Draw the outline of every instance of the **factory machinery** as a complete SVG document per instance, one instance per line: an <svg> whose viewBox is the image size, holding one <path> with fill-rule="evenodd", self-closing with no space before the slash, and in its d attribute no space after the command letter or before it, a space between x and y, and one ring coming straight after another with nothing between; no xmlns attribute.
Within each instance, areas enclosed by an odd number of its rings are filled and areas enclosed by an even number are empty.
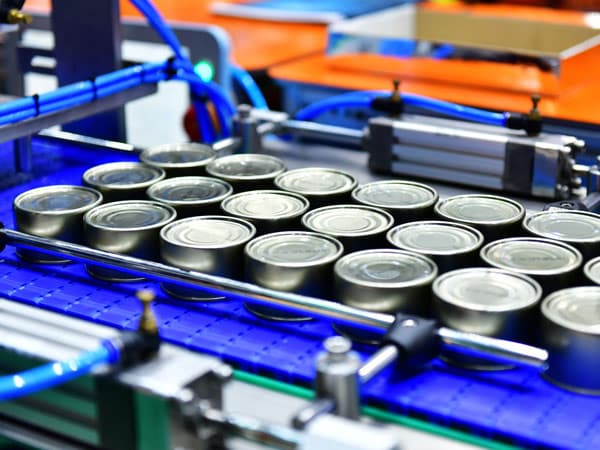
<svg viewBox="0 0 600 450"><path fill-rule="evenodd" d="M47 185L79 185L90 166L117 161L137 161L144 150L122 143L46 129L113 108L156 91L156 83L177 77L194 83L182 61L174 60L137 66L6 105L0 115L0 153L15 166L3 171L0 216L0 371L0 433L11 441L36 448L177 449L246 448L246 441L273 448L354 449L450 448L451 441L417 441L413 429L483 447L594 448L600 445L598 360L598 291L592 277L583 282L582 258L587 259L586 275L599 254L597 237L573 239L580 264L563 287L579 290L583 303L570 305L574 315L544 322L541 335L524 343L512 332L521 316L492 308L494 320L474 312L435 320L429 309L384 312L279 289L120 252L97 248L78 241L17 230L13 201L23 192ZM547 212L568 212L596 230L600 170L575 161L586 145L575 137L544 133L535 103L528 114L490 113L401 93L396 85L394 91L354 94L313 105L295 116L240 104L236 109L229 136L216 136L210 147L217 155L273 153L273 135L282 158L309 150L316 139L365 150L373 172L462 184L488 192L502 192L547 202ZM380 113L360 131L309 122L328 108L367 104ZM166 287L199 291L222 301L188 301L167 294ZM539 301L542 289L566 303L553 284L559 275L531 284ZM110 282L89 275L95 271L116 271L135 282ZM303 317L302 321L270 320L250 312L253 308L288 317ZM445 116L405 114L404 106L413 104ZM473 292L476 297L494 296L479 285ZM484 228L478 233L488 241L495 231ZM216 91L209 91L216 104L225 103ZM527 327L538 329L537 321L528 315ZM425 290L412 295L431 295L429 284ZM231 404L246 403L245 412ZM23 2L11 8L13 18ZM461 329L460 321L474 326Z"/></svg>

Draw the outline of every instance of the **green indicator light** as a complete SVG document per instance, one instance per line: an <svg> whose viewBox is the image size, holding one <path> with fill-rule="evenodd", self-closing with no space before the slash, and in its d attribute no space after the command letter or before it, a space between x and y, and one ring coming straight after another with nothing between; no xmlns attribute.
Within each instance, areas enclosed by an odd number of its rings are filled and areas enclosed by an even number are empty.
<svg viewBox="0 0 600 450"><path fill-rule="evenodd" d="M194 66L194 70L197 75L205 82L209 82L213 79L215 72L214 65L208 60L201 60Z"/></svg>

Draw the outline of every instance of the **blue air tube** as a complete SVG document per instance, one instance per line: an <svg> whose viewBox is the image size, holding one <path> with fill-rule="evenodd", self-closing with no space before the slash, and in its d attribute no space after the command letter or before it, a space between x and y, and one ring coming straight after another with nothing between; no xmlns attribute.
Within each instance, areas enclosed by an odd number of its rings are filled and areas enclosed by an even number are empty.
<svg viewBox="0 0 600 450"><path fill-rule="evenodd" d="M230 69L234 80L244 91L250 100L251 103L255 108L269 110L266 100L255 81L249 73L240 67L232 64Z"/></svg>
<svg viewBox="0 0 600 450"><path fill-rule="evenodd" d="M62 384L88 373L96 367L103 364L115 364L119 359L118 352L113 344L107 341L95 350L85 352L72 359L60 362L53 362L15 374L0 377L0 401L5 401L31 394Z"/></svg>
<svg viewBox="0 0 600 450"><path fill-rule="evenodd" d="M501 126L506 126L507 113L498 113L465 106L435 99L408 93L401 93L402 100L405 104L418 107L462 119L487 124ZM319 115L334 108L360 107L369 107L371 102L376 96L389 95L389 92L383 91L360 91L358 92L352 92L328 98L314 103L299 111L296 115L297 120L312 120Z"/></svg>

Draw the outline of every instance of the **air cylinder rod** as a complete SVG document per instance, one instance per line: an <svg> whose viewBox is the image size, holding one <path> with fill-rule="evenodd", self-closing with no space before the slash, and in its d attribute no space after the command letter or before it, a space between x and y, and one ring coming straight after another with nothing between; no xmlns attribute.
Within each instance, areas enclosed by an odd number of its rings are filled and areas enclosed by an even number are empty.
<svg viewBox="0 0 600 450"><path fill-rule="evenodd" d="M350 307L339 303L296 294L268 289L252 284L194 271L186 270L152 261L144 260L126 255L112 253L62 241L35 236L5 228L0 222L0 253L8 245L42 252L54 256L66 257L71 260L106 268L117 269L123 272L163 282L201 289L212 295L225 297L264 306L274 306L293 313L307 314L316 318L323 318L383 334L395 323L395 317L389 314L377 313ZM437 331L437 336L443 345L464 352L474 352L481 357L513 362L513 364L545 368L547 361L547 352L538 348L516 343L453 330L441 326ZM393 359L389 353L385 359L389 364ZM361 378L370 378L371 374L362 373ZM383 360L374 366L383 367Z"/></svg>

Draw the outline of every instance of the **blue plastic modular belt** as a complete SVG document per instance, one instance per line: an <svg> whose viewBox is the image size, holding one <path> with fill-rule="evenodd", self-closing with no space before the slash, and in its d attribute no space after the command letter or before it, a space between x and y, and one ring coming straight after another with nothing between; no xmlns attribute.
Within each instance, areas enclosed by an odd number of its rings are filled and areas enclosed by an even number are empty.
<svg viewBox="0 0 600 450"><path fill-rule="evenodd" d="M168 341L220 357L241 369L293 383L308 385L314 374L314 361L324 337L334 334L330 324L323 320L298 323L278 323L259 319L248 313L240 302L191 303L171 300L154 283L107 283L89 277L81 264L39 265L23 263L9 246L0 257L0 296L98 323L126 329L135 328L142 309L133 295L140 287L154 287L159 293L155 310L158 317L162 337ZM591 449L600 447L600 398L570 393L550 385L533 370L521 369L491 372L473 372L452 367L435 360L428 368L414 373L385 372L365 386L362 396L369 404L518 445L537 447ZM41 185L79 183L83 172L87 167L110 160L131 160L134 156L97 152L35 140L34 165L39 168L48 167L58 171L54 175L41 173L32 181L0 191L0 218L8 228L14 226L11 208L12 200L18 193ZM364 358L375 349L368 346L357 346L359 352ZM54 162L44 164L50 154Z"/></svg>

